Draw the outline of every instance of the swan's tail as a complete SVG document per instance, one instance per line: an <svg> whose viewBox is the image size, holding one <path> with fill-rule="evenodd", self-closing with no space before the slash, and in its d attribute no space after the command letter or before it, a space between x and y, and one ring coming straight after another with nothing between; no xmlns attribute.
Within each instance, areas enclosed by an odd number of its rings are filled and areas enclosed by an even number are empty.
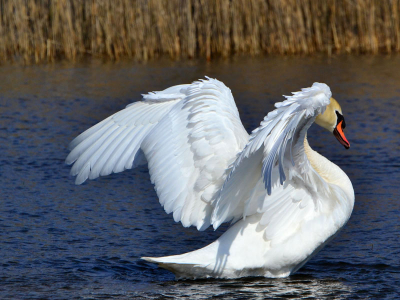
<svg viewBox="0 0 400 300"><path fill-rule="evenodd" d="M157 263L161 267L170 271L174 273L177 279L193 279L215 277L219 277L215 270L216 254L217 248L215 242L205 247L185 254L160 257L142 257L143 260L153 263Z"/></svg>
<svg viewBox="0 0 400 300"><path fill-rule="evenodd" d="M142 257L143 260L153 263L157 263L160 267L165 269L174 273L177 279L192 279L204 277L200 274L205 272L193 272L196 270L204 270L204 266L199 265L191 263L187 263L168 261L168 257Z"/></svg>
<svg viewBox="0 0 400 300"><path fill-rule="evenodd" d="M270 241L265 239L265 232L259 229L259 215L253 215L244 220L240 220L231 227L217 240L205 247L185 254L162 257L142 257L146 261L159 264L159 266L173 272L178 279L183 278L195 279L204 278L238 278L248 276L285 277L289 275L291 270L292 265L288 264L288 267L280 268L275 268L280 262L275 263L275 258L281 257L278 252L271 253ZM293 255L298 255L295 250Z"/></svg>

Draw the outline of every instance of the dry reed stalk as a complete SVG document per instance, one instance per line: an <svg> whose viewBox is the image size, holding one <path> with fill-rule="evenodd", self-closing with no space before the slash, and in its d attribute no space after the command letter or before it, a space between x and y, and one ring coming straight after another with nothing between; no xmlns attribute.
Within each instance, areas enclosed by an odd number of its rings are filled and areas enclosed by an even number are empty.
<svg viewBox="0 0 400 300"><path fill-rule="evenodd" d="M166 54L174 59L189 57L204 57L208 59L219 56L227 57L237 53L256 55L262 53L292 54L321 52L326 53L388 53L400 51L400 0L211 0L28 0L0 0L0 62L21 60L27 63L49 61L60 59L74 60L85 55L90 55L117 60L124 57L146 60Z"/></svg>

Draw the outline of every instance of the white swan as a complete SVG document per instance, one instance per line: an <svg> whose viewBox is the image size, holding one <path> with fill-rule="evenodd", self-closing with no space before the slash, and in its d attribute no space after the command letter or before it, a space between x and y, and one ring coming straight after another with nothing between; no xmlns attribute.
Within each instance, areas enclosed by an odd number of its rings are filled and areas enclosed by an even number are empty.
<svg viewBox="0 0 400 300"><path fill-rule="evenodd" d="M71 152L66 159L67 164L74 164L70 173L77 176L76 183L132 168L147 159L150 175L161 204L167 213L173 213L174 220L185 226L195 226L201 231L211 225L216 228L225 221L234 223L219 239L204 248L184 254L157 258L147 257L142 258L174 272L178 278L202 278L207 277L234 278L248 276L285 277L295 272L323 247L345 225L351 214L354 203L354 192L350 180L340 168L310 148L306 136L307 130L314 121L334 134L346 148L350 146L343 133L345 124L340 106L331 96L330 88L326 84L318 83L286 97L286 101L275 104L276 108L265 117L260 126L249 136L243 127L230 89L218 80L209 78L189 84L174 86L162 91L143 95L143 101L135 102L84 132L70 143Z"/></svg>

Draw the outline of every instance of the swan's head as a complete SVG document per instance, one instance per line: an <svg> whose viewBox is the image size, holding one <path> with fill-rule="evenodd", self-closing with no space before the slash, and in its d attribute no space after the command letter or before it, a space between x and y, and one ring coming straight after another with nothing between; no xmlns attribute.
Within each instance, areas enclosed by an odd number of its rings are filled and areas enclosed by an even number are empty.
<svg viewBox="0 0 400 300"><path fill-rule="evenodd" d="M334 98L330 98L330 104L326 108L325 112L323 114L319 114L316 119L315 122L322 127L333 133L338 140L346 149L350 149L350 144L346 138L343 131L346 126L345 122L340 105Z"/></svg>

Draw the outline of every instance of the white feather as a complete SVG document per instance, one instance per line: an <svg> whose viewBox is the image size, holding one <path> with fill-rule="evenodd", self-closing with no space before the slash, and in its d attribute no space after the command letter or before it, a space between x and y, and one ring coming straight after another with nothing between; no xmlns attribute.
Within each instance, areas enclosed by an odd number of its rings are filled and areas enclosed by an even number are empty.
<svg viewBox="0 0 400 300"><path fill-rule="evenodd" d="M147 158L151 181L154 185L161 204L167 213L173 213L174 220L185 226L196 226L200 231L212 224L216 229L224 222L237 222L215 242L204 248L182 255L158 258L144 258L149 261L159 263L183 277L230 277L253 276L282 277L293 273L330 240L349 218L354 202L354 192L347 176L336 166L309 148L305 134L317 115L323 112L330 101L331 91L326 84L314 83L312 87L294 93L281 103L276 103L276 109L268 114L250 137L244 129L230 90L220 81L208 78L188 85L178 85L159 92L153 92L143 96L143 101L134 103L84 132L70 143L71 152L65 161L69 164L74 163L70 174L77 175L76 183L132 168L141 163L143 155ZM309 159L330 170L322 175L315 170Z"/></svg>

